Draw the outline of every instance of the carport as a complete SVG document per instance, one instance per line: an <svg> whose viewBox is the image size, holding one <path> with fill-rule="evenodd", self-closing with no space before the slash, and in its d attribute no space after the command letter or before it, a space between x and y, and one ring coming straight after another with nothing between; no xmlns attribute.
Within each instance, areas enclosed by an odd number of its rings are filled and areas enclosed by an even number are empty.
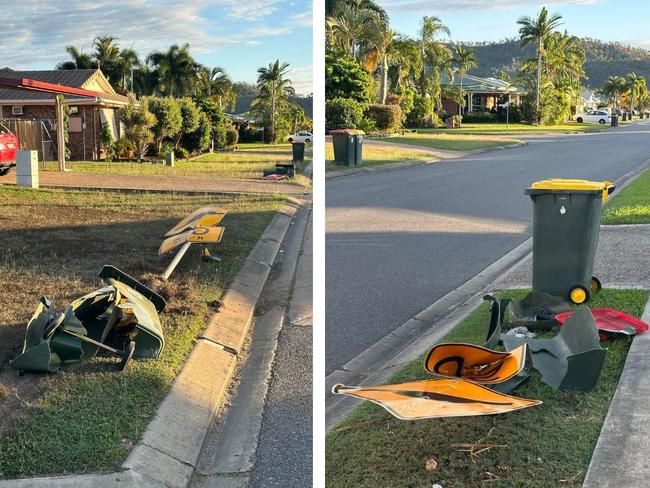
<svg viewBox="0 0 650 488"><path fill-rule="evenodd" d="M55 96L56 106L56 125L57 157L60 171L65 171L65 148L64 125L64 113L63 108L67 103L63 96L70 95L99 99L101 95L97 92L85 89L44 82L36 80L24 78L8 78L0 77L0 87L12 89L34 91L51 94Z"/></svg>

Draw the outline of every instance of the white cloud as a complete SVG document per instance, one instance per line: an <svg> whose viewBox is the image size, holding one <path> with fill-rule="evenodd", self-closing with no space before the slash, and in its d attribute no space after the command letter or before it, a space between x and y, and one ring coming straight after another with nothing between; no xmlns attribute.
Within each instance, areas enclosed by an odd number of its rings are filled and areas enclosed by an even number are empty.
<svg viewBox="0 0 650 488"><path fill-rule="evenodd" d="M395 10L450 11L461 11L466 9L485 10L505 10L528 5L533 6L551 5L586 4L594 3L595 0L551 0L543 2L538 0L439 0L434 3L429 0L379 0L380 5L390 11Z"/></svg>
<svg viewBox="0 0 650 488"><path fill-rule="evenodd" d="M296 67L289 70L288 77L292 80L292 84L297 93L302 94L310 94L313 90L313 67L310 63L310 65Z"/></svg>
<svg viewBox="0 0 650 488"><path fill-rule="evenodd" d="M93 39L97 36L109 34L118 38L118 43L123 47L132 47L142 55L156 49L163 49L173 43L189 43L193 53L209 53L221 47L236 45L256 45L260 43L255 37L290 34L290 25L270 28L258 27L257 22L277 12L279 0L199 0L191 1L153 0L99 0L92 2L81 0L70 0L66 2L55 2L44 0L24 0L20 2L4 2L0 11L0 23L3 27L0 39L1 67L7 65L17 68L35 68L52 67L57 63L68 59L65 50L66 46L73 45L87 52L91 52Z"/></svg>

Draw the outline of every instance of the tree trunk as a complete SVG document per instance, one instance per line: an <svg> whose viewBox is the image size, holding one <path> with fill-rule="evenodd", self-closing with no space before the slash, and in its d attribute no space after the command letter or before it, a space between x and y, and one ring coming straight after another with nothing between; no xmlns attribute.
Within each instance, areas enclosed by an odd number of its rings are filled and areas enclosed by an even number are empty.
<svg viewBox="0 0 650 488"><path fill-rule="evenodd" d="M381 104L385 106L387 93L388 73L388 67L387 56L385 53L382 58L381 75L380 94Z"/></svg>
<svg viewBox="0 0 650 488"><path fill-rule="evenodd" d="M275 86L274 82L272 82L271 91L272 89L271 97L272 95L271 117L271 130L270 143L272 144L274 143L275 135Z"/></svg>
<svg viewBox="0 0 650 488"><path fill-rule="evenodd" d="M541 73L542 51L542 42L541 37L538 43L538 49L537 78L536 101L536 114L537 124L541 123L540 122L540 95Z"/></svg>
<svg viewBox="0 0 650 488"><path fill-rule="evenodd" d="M463 95L463 80L464 76L461 72L460 89L460 99L459 104L458 115L462 117L462 105L464 100Z"/></svg>

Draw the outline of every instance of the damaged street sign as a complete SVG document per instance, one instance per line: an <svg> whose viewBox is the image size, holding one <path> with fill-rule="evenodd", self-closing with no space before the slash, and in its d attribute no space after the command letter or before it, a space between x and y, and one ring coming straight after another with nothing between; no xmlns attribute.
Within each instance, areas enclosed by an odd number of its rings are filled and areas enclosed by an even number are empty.
<svg viewBox="0 0 650 488"><path fill-rule="evenodd" d="M197 227L169 237L163 241L159 249L159 254L162 255L180 246L185 243L201 243L205 244L212 243L218 243L221 241L224 231L224 227Z"/></svg>
<svg viewBox="0 0 650 488"><path fill-rule="evenodd" d="M223 219L227 212L227 210L219 207L203 207L196 210L184 218L164 235L167 237L198 227L213 227L218 225Z"/></svg>
<svg viewBox="0 0 650 488"><path fill-rule="evenodd" d="M158 358L164 347L164 338L158 313L162 311L166 304L163 298L133 278L111 266L105 266L99 274L106 286L74 300L63 313L57 311L49 300L43 296L27 326L23 352L10 364L14 369L18 369L21 374L25 372L42 373L55 372L62 366L89 360L101 349L120 357L120 369L124 368L131 358Z"/></svg>
<svg viewBox="0 0 650 488"><path fill-rule="evenodd" d="M435 378L398 384L363 387L355 387L338 384L333 387L333 393L349 395L378 404L395 416L403 420L417 420L444 417L455 417L485 415L505 413L541 404L541 401L518 398L501 393L475 383L454 378Z"/></svg>
<svg viewBox="0 0 650 488"><path fill-rule="evenodd" d="M167 280L173 271L189 248L192 243L208 244L221 242L225 228L217 226L223 219L228 210L216 207L204 207L196 210L184 218L169 231L165 235L166 239L162 243L159 249L159 255L164 254L176 248L180 247L170 264L162 275L163 280ZM203 258L207 260L220 261L220 258L210 255L206 247L202 254Z"/></svg>
<svg viewBox="0 0 650 488"><path fill-rule="evenodd" d="M425 370L431 373L449 377L456 377L483 384L495 384L504 382L520 373L525 365L527 348L525 344L509 352L498 352L479 346L468 344L445 343L435 346L429 353L425 361Z"/></svg>
<svg viewBox="0 0 650 488"><path fill-rule="evenodd" d="M607 350L601 348L594 318L587 306L581 306L567 319L559 334L550 339L531 339L502 334L501 339L506 350L512 350L524 344L528 344L531 352L533 365L542 375L542 381L552 387L563 390L567 389L590 390L594 387L602 369Z"/></svg>

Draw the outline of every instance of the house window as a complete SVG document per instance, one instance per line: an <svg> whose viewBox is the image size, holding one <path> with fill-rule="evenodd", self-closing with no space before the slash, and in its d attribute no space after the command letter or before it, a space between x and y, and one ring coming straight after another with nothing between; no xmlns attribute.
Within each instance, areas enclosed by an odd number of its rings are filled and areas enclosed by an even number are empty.
<svg viewBox="0 0 650 488"><path fill-rule="evenodd" d="M16 116L17 115L23 115L23 107L21 106L12 106L12 115Z"/></svg>

